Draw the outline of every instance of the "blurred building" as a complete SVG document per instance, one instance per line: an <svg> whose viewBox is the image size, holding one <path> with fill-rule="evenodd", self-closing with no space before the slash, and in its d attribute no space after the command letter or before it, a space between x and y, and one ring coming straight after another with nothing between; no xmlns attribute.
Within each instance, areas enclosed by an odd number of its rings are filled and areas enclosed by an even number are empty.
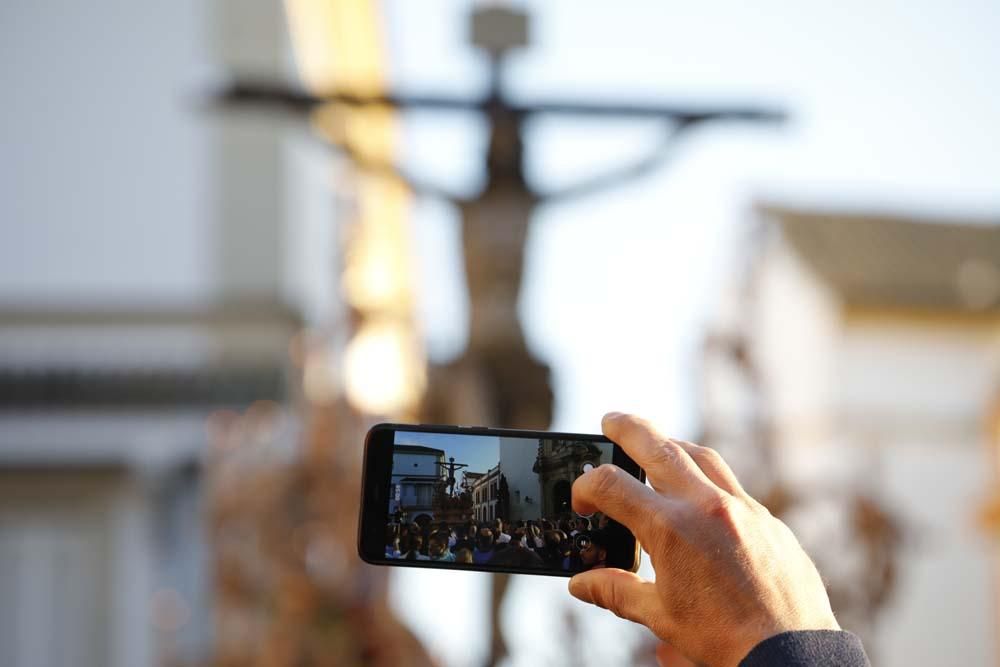
<svg viewBox="0 0 1000 667"><path fill-rule="evenodd" d="M996 480L986 423L1000 391L1000 227L992 221L925 219L767 206L759 210L766 224L758 255L726 301L709 343L704 381L706 429L740 471L756 471L747 478L783 476L800 497L817 496L808 513L788 516L827 578L865 580L872 555L851 542L849 518L835 510L839 499L858 489L901 519L903 539L896 565L881 572L895 583L875 615L841 619L864 635L879 665L996 663L996 555L992 544L975 527L976 510ZM770 443L777 455L762 462L749 460L763 451L750 444Z"/></svg>
<svg viewBox="0 0 1000 667"><path fill-rule="evenodd" d="M208 658L213 627L199 464L206 442L206 421L216 410L242 410L256 401L289 398L288 355L292 338L335 304L330 158L310 140L256 114L211 116L197 105L206 61L225 62L240 70L285 74L290 67L281 2L173 3L155 8L20 4L5 11L0 33L5 55L4 87L19 93L0 113L5 178L0 179L0 213L5 225L0 261L0 664L13 667L69 665L84 667L201 664Z"/></svg>
<svg viewBox="0 0 1000 667"><path fill-rule="evenodd" d="M240 408L260 399L281 400L286 395L283 361L288 339L298 328L297 319L285 308L232 309L222 306L200 310L0 310L0 526L0 663L7 665L135 665L152 663L154 655L169 655L180 662L197 660L208 647L211 629L199 485L199 463L206 441L206 417L215 409Z"/></svg>

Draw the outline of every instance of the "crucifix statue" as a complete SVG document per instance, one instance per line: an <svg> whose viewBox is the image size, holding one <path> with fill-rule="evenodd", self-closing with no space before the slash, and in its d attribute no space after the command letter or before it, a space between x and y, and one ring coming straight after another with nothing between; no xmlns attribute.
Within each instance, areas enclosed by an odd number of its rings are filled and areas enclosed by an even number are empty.
<svg viewBox="0 0 1000 667"><path fill-rule="evenodd" d="M517 313L527 232L537 205L593 194L617 186L659 166L666 159L677 137L693 127L711 121L771 122L783 119L780 112L754 108L696 108L622 103L618 104L545 101L527 105L514 104L506 98L503 82L504 65L510 52L528 45L528 16L511 7L481 6L472 11L472 43L487 53L490 64L490 92L481 100L470 100L425 96L363 96L333 91L318 96L260 82L235 82L220 97L226 105L269 105L298 113L341 109L347 113L368 108L458 110L481 114L488 120L490 129L485 186L472 198L458 197L395 164L371 159L350 142L327 136L360 169L402 181L417 194L445 199L460 208L464 265L470 305L469 340L462 357L447 365L432 367L421 411L421 421L544 429L551 424L552 398L548 366L529 352ZM664 125L663 138L639 161L554 192L543 192L531 185L525 175L522 130L533 118L546 115L661 120Z"/></svg>
<svg viewBox="0 0 1000 667"><path fill-rule="evenodd" d="M447 463L437 462L436 464L449 474L445 480L448 490L448 496L453 498L456 481L455 472L461 469L468 467L468 464L455 463L455 457L450 457Z"/></svg>

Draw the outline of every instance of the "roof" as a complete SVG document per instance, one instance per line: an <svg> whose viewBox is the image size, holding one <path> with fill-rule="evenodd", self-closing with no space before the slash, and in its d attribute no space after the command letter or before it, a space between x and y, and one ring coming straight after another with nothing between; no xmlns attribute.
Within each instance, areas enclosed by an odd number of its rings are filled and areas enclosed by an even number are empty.
<svg viewBox="0 0 1000 667"><path fill-rule="evenodd" d="M819 212L766 207L762 211L776 219L785 239L816 273L851 305L884 306L929 309L1000 312L1000 224L950 220L917 220L910 218L855 213Z"/></svg>
<svg viewBox="0 0 1000 667"><path fill-rule="evenodd" d="M167 408L225 406L244 406L258 400L284 401L289 394L285 371L276 363L243 368L217 365L194 369L142 369L126 370L104 369L8 369L0 366L0 404L4 409L15 408L100 407Z"/></svg>
<svg viewBox="0 0 1000 667"><path fill-rule="evenodd" d="M484 486L496 480L500 475L500 468L499 464L489 469L487 473L472 473L478 475L474 480L472 486L474 488L480 486Z"/></svg>
<svg viewBox="0 0 1000 667"><path fill-rule="evenodd" d="M202 307L161 306L108 308L94 306L21 308L0 304L0 383L4 386L17 383L16 392L22 394L62 396L70 384L77 393L126 396L133 390L116 388L122 384L139 385L138 394L155 384L158 402L174 401L163 385L204 384L205 378L235 371L234 384L247 383L246 373L285 374L290 342L303 326L290 309L264 302L255 305L234 303L207 304ZM193 390L188 386L174 394ZM100 385L91 392L91 384Z"/></svg>
<svg viewBox="0 0 1000 667"><path fill-rule="evenodd" d="M422 454L428 454L444 456L445 452L439 449L418 445L398 444L393 446L394 452Z"/></svg>

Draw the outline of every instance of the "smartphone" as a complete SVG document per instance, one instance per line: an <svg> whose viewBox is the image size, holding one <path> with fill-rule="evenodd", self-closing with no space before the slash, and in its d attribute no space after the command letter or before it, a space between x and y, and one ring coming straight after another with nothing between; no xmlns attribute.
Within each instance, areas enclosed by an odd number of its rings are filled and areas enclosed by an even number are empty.
<svg viewBox="0 0 1000 667"><path fill-rule="evenodd" d="M644 471L614 443L600 435L455 426L378 424L368 432L365 447L358 547L362 560L374 564L447 569L568 576L593 568L613 567L636 572L639 564L639 546L634 536L622 525L601 514L582 516L573 512L571 501L573 481L592 467L612 463L644 482Z"/></svg>

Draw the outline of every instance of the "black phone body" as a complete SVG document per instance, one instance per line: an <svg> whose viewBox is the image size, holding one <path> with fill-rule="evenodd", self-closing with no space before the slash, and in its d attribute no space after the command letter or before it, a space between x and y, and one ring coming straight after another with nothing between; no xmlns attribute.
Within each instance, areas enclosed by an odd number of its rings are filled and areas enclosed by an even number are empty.
<svg viewBox="0 0 1000 667"><path fill-rule="evenodd" d="M360 558L371 564L557 576L569 576L592 568L613 567L636 572L639 564L639 544L625 527L605 516L581 517L571 510L571 483L591 466L612 463L644 482L644 472L622 449L601 435L456 426L392 424L376 424L366 436L358 544Z"/></svg>

